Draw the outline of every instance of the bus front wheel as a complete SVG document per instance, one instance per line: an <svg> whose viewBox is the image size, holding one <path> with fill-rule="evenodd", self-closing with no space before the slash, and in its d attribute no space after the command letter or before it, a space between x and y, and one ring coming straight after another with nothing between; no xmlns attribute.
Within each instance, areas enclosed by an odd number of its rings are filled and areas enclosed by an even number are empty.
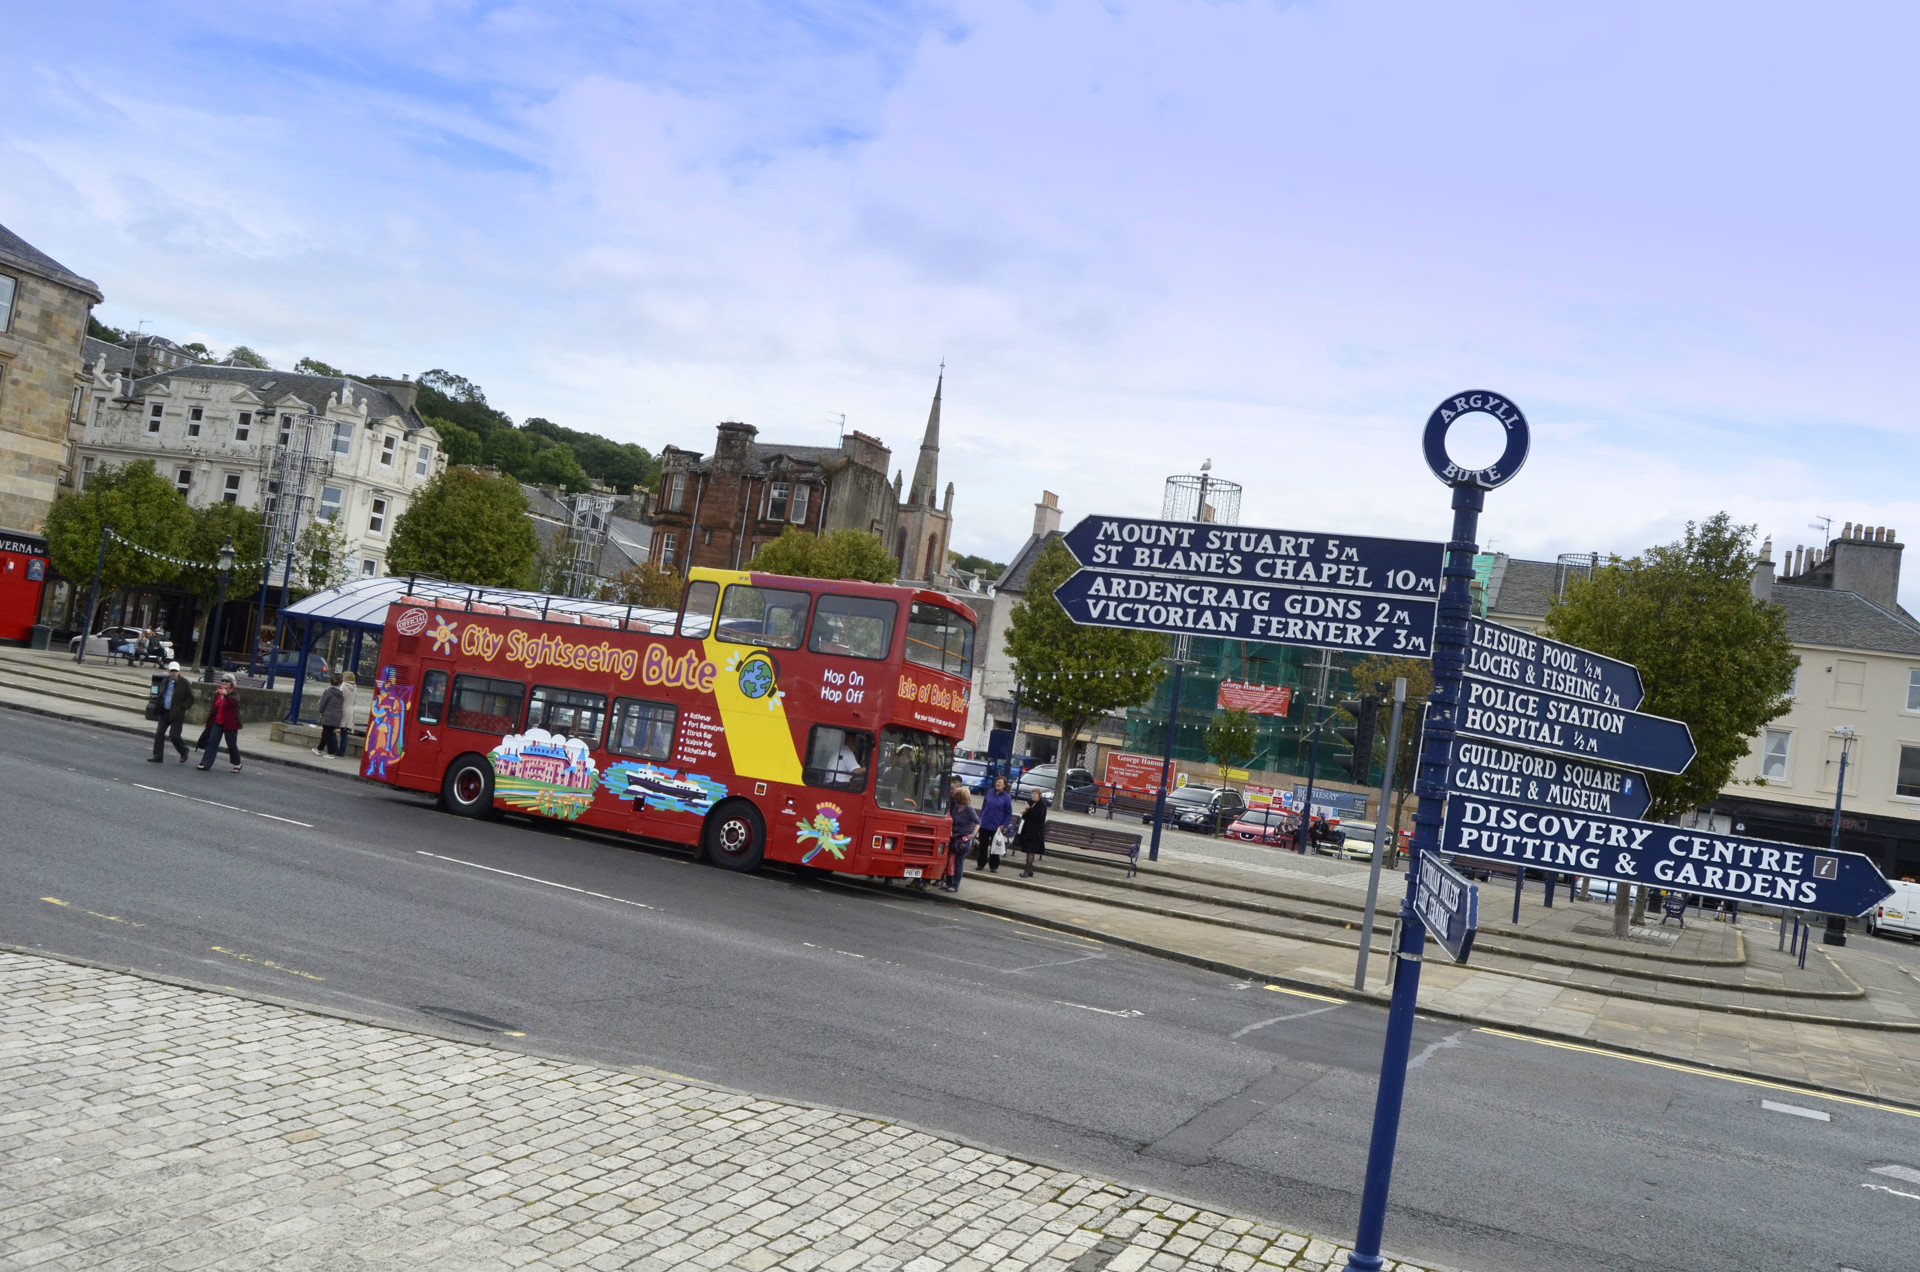
<svg viewBox="0 0 1920 1272"><path fill-rule="evenodd" d="M756 869L763 860L765 845L765 826L760 814L752 804L740 800L721 805L709 818L705 834L707 854L710 861L725 869L742 872Z"/></svg>
<svg viewBox="0 0 1920 1272"><path fill-rule="evenodd" d="M447 811L456 815L472 818L486 816L492 812L494 791L492 767L485 758L477 755L466 755L455 761L447 770L442 783L442 804Z"/></svg>

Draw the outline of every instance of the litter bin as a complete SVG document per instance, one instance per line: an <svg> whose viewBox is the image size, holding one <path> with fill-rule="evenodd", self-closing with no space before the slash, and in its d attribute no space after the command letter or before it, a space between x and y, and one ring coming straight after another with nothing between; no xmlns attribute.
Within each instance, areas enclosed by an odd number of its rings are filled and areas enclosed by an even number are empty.
<svg viewBox="0 0 1920 1272"><path fill-rule="evenodd" d="M1845 946L1847 942L1847 918L1843 915L1828 915L1826 922L1826 930L1823 936L1823 944L1835 946Z"/></svg>
<svg viewBox="0 0 1920 1272"><path fill-rule="evenodd" d="M30 630L30 648L37 650L49 650L53 630L52 626L44 624L34 624Z"/></svg>

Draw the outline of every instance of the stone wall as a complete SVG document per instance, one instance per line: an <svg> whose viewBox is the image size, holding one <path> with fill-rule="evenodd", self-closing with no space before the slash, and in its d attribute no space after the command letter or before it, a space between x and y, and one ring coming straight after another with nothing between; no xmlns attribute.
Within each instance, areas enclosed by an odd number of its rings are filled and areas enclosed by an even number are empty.
<svg viewBox="0 0 1920 1272"><path fill-rule="evenodd" d="M83 291L39 277L7 262L0 270L17 281L10 330L0 334L0 526L35 534L41 530L59 488L66 461L66 447L73 392L80 382L82 342L93 297Z"/></svg>

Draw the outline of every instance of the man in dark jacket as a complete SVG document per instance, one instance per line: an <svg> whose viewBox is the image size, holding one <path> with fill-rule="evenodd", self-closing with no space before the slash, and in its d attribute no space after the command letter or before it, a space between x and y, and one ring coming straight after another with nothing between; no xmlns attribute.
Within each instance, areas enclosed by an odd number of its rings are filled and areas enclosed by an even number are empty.
<svg viewBox="0 0 1920 1272"><path fill-rule="evenodd" d="M153 694L151 711L156 721L151 762L162 762L164 749L169 736L180 762L185 762L191 752L182 739L182 726L195 698L188 682L181 677L178 661L167 664L167 676Z"/></svg>
<svg viewBox="0 0 1920 1272"><path fill-rule="evenodd" d="M344 718L345 697L342 688L343 676L335 672L331 677L329 686L321 695L318 711L321 734L320 743L311 750L316 756L325 755L341 756L345 755Z"/></svg>
<svg viewBox="0 0 1920 1272"><path fill-rule="evenodd" d="M1020 877L1033 877L1035 856L1044 854L1046 818L1046 807L1040 790L1036 788L1027 793L1028 806L1020 821L1020 826L1016 839L1016 846L1026 853L1026 866Z"/></svg>

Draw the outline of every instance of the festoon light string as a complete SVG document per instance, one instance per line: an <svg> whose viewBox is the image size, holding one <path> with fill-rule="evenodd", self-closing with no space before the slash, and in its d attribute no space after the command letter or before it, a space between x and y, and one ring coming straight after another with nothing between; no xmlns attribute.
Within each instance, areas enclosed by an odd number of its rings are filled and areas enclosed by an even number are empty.
<svg viewBox="0 0 1920 1272"><path fill-rule="evenodd" d="M217 561L212 562L186 559L169 555L128 539L112 529L107 529L106 534L113 540L127 547L173 565L191 568L219 569ZM249 571L255 568L269 568L275 563L268 559L263 558L252 561L235 561L232 569L237 572Z"/></svg>

